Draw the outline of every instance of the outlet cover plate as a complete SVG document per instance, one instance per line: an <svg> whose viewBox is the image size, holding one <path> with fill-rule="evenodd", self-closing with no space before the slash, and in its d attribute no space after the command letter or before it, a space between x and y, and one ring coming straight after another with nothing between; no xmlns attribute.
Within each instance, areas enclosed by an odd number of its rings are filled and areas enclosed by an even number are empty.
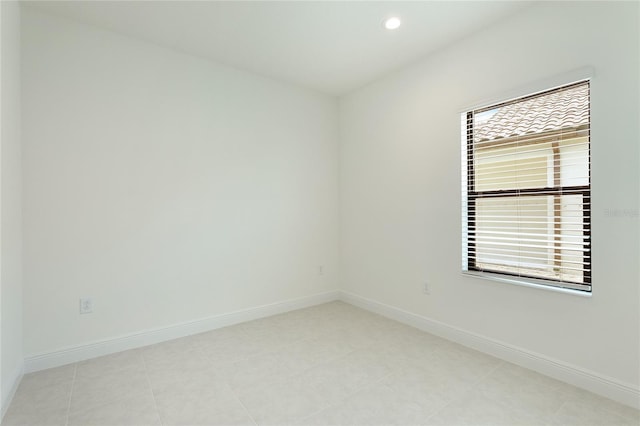
<svg viewBox="0 0 640 426"><path fill-rule="evenodd" d="M79 313L82 314L88 314L93 312L93 302L92 298L80 298L79 305Z"/></svg>

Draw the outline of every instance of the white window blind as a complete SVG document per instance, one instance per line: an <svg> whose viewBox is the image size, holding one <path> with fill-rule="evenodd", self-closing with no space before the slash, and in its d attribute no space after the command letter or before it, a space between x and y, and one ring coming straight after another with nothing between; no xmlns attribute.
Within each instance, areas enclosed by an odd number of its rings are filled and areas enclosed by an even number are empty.
<svg viewBox="0 0 640 426"><path fill-rule="evenodd" d="M463 255L463 270L519 277L548 285L587 291L591 291L590 110L589 81L583 81L568 86L467 112L463 117L462 157Z"/></svg>

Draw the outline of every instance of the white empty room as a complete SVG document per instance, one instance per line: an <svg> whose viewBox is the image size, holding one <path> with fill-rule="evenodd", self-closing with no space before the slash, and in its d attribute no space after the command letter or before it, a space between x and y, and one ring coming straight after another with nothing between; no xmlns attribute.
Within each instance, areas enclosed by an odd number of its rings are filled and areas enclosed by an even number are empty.
<svg viewBox="0 0 640 426"><path fill-rule="evenodd" d="M640 399L640 84L639 6L631 2L2 2L0 368L3 424L123 425L156 424L514 424L637 425ZM549 273L534 268L540 254L525 251L540 235L510 231L487 243L469 217L482 212L476 197L516 197L509 190L472 191L466 159L486 146L499 152L516 137L519 150L531 145L530 135L580 142L586 149L587 185L581 185L579 247L566 250L557 241L574 241L571 232L557 236L563 218L550 222ZM469 136L495 117L561 97L576 84L589 85L581 100L572 99L561 119L540 124L542 107L502 122L528 128L488 142ZM553 172L546 187L550 216L572 202L554 193ZM515 152L511 165L533 164L531 153ZM398 29L384 28L388 17L400 18ZM532 188L518 184L517 190L534 197ZM520 214L518 227L531 217Z"/></svg>

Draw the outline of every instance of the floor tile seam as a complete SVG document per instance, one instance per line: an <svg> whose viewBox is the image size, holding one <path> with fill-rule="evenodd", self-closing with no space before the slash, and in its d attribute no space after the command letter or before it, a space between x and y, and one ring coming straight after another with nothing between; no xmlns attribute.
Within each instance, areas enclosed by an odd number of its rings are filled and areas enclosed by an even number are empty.
<svg viewBox="0 0 640 426"><path fill-rule="evenodd" d="M479 391L478 386L481 383L488 377L496 371L503 362L502 361L489 372L482 377L474 382L470 382L464 389L460 390L458 397L453 398L438 409L437 409L426 418L424 422L428 422L432 418L443 412L450 406L464 397L474 391Z"/></svg>
<svg viewBox="0 0 640 426"><path fill-rule="evenodd" d="M267 350L249 354L234 359L229 361L221 362L215 362L212 357L207 354L205 349L201 348L204 357L214 365L233 363L249 360L252 358L272 354L288 345L295 343L296 342L291 342L285 344L279 345Z"/></svg>
<svg viewBox="0 0 640 426"><path fill-rule="evenodd" d="M258 424L253 417L244 403L241 399L235 392L233 389L231 389L233 394L234 394L235 399L238 401L243 408L245 412L254 425L254 426L258 426Z"/></svg>
<svg viewBox="0 0 640 426"><path fill-rule="evenodd" d="M558 398L562 400L561 406L564 406L567 402L578 401L580 400L574 396L566 395L561 389L561 385L572 386L560 381L560 386L552 383L546 383L542 381L536 381L534 385L543 389L545 393L549 393L552 391L560 392L563 395ZM527 380L517 376L512 378L516 380ZM487 377L482 381L484 382L477 384L480 385L491 377ZM538 373L532 370L526 369L529 372ZM526 387L531 388L530 384L527 383ZM505 360L504 365L509 364Z"/></svg>
<svg viewBox="0 0 640 426"><path fill-rule="evenodd" d="M67 385L67 384L73 386L73 383L75 375L75 366L74 368L74 372L70 379L61 380L43 384L37 386L33 385L24 385L23 378L20 381L20 382L16 388L16 393L11 401L19 401L23 392L33 393L41 390L58 386ZM43 371L37 371L32 373L26 373L30 375L33 374L38 374ZM75 365L75 363L71 363L73 364L68 365ZM31 387L29 390L29 386Z"/></svg>
<svg viewBox="0 0 640 426"><path fill-rule="evenodd" d="M521 414L526 415L531 417L535 417L542 421L546 424L553 421L555 415L544 415L539 412L541 411L536 409L533 413L528 411L524 408L515 406L498 398L493 397L483 392L476 388L475 390L479 391L486 398L490 400L517 412Z"/></svg>
<svg viewBox="0 0 640 426"><path fill-rule="evenodd" d="M167 351L171 355L178 354L182 355L189 352L194 351L200 351L202 350L199 343L197 341L193 343L193 346L191 346L186 349L179 350L171 349L169 351L165 350L162 354L162 348L150 349L156 346L171 342L175 340L180 340L180 338L176 338L178 339L167 340L163 342L152 345L143 346L140 355L143 361L153 361L154 353L161 353L161 355L157 357L160 358L167 355Z"/></svg>
<svg viewBox="0 0 640 426"><path fill-rule="evenodd" d="M164 426L164 421L161 415L160 416L160 411L157 402L151 381L149 377L146 360L144 357L144 354L142 354L142 359L144 367L145 378L147 382L147 384L151 393L153 401L156 414L160 422L160 425Z"/></svg>
<svg viewBox="0 0 640 426"><path fill-rule="evenodd" d="M334 404L329 404L317 410L306 416L301 418L298 420L298 424L306 424L307 420L324 411L338 406L339 404L340 403L336 403Z"/></svg>
<svg viewBox="0 0 640 426"><path fill-rule="evenodd" d="M248 393L256 392L260 392L267 388L269 388L283 383L289 379L294 376L289 376L285 377L281 377L267 381L260 380L256 382L243 386L237 387L233 386L229 381L225 379L226 384L227 384L236 397L240 398L239 397Z"/></svg>
<svg viewBox="0 0 640 426"><path fill-rule="evenodd" d="M443 412L450 406L455 402L459 400L468 393L474 388L470 387L465 389L465 390L460 392L461 396L454 398L447 402L441 407L438 409L434 410L434 412L427 416L424 423L428 423L430 419L436 416L440 413Z"/></svg>
<svg viewBox="0 0 640 426"><path fill-rule="evenodd" d="M206 353L205 342L207 342L207 339L198 338L194 338L195 347L203 353L208 358L209 358ZM227 337L223 337L219 339L223 343L234 339L234 336ZM245 338L249 338L244 331L244 330L240 329L240 334ZM210 330L203 333L197 333L202 334L212 332L221 328L215 328ZM189 337L195 336L194 334Z"/></svg>
<svg viewBox="0 0 640 426"><path fill-rule="evenodd" d="M69 414L68 418L70 418L71 414L75 414L97 409L105 406L111 404L124 401L129 397L120 395L109 399L102 400L98 403L82 408L74 410L71 410L73 393L73 391L75 388L75 379L74 381L74 385L72 388L72 395L70 396L69 407ZM147 388L143 391L145 392L149 391L153 392L145 370L144 372ZM117 371L119 372L126 371L126 369Z"/></svg>
<svg viewBox="0 0 640 426"><path fill-rule="evenodd" d="M217 361L213 359L208 355L204 352L202 355L206 365L216 371L226 366L231 365L236 363L238 361Z"/></svg>
<svg viewBox="0 0 640 426"><path fill-rule="evenodd" d="M483 396L495 402L499 402L499 403L517 411L521 413L528 414L525 410L508 403L501 400L488 395L480 389L480 385L486 381L490 377L501 367L509 363L501 360L499 364L488 373L473 384L472 388L477 391L481 392ZM559 413L561 409L568 401L566 399L560 406L552 415L546 416L541 416L543 421L547 422L552 421L555 416Z"/></svg>
<svg viewBox="0 0 640 426"><path fill-rule="evenodd" d="M474 381L470 381L469 385L464 392L465 395L469 393L474 390L480 392L484 395L484 392L480 388L481 384L483 383L490 377L506 362L501 361L488 372ZM496 399L490 398L494 401Z"/></svg>
<svg viewBox="0 0 640 426"><path fill-rule="evenodd" d="M69 393L69 398L68 398L66 414L65 426L69 425L70 414L72 397L75 385L78 363L74 363L74 369L72 378L71 383L71 389Z"/></svg>
<svg viewBox="0 0 640 426"><path fill-rule="evenodd" d="M485 381L490 377L504 365L506 364L506 362L498 359L499 362L492 368L486 373L480 377L474 382L472 386L476 387Z"/></svg>
<svg viewBox="0 0 640 426"><path fill-rule="evenodd" d="M638 425L640 426L640 410L617 402L612 400L614 402L626 408L636 410L636 416L635 418L619 412L614 409L604 406L600 408L612 414L614 414L625 419L638 422ZM596 397L604 399L611 399L580 388L579 388L580 390L596 396ZM572 397L565 402L578 402L582 401L582 397Z"/></svg>
<svg viewBox="0 0 640 426"><path fill-rule="evenodd" d="M623 419L633 421L639 421L640 419L640 413L638 413L638 417L636 418L632 418L618 412L612 409L605 407L601 407L602 409ZM570 401L565 401L568 402Z"/></svg>
<svg viewBox="0 0 640 426"><path fill-rule="evenodd" d="M569 401L567 400L565 401L563 401L563 402L553 414L550 418L551 423L554 423L554 421L559 414Z"/></svg>
<svg viewBox="0 0 640 426"><path fill-rule="evenodd" d="M287 374L285 368L285 373L278 373L283 376L276 379L269 383L263 383L262 385L258 385L258 388L262 388L273 385L275 383L282 381L288 380L294 377L299 374L304 374L305 372L311 370L322 363L318 363L298 371L293 370L290 374ZM246 387L237 388L231 385L228 380L225 380L234 393L239 394L243 393L248 390ZM281 360L277 360L278 370L287 367ZM240 361L249 361L256 356L251 356L241 360L233 361L229 364L234 364ZM256 384L253 384L248 387L255 388Z"/></svg>
<svg viewBox="0 0 640 426"><path fill-rule="evenodd" d="M395 373L391 372L382 377L368 384L360 386L354 391L345 396L340 402L330 403L323 407L300 419L299 421L302 422L324 411L329 409L338 407L344 403L345 401L359 393L364 391L368 388L379 384L383 381ZM395 393L396 391L392 388L386 385L383 385Z"/></svg>
<svg viewBox="0 0 640 426"><path fill-rule="evenodd" d="M221 361L216 361L212 356L207 353L206 349L202 348L204 358L207 361L213 366L217 366L226 364L230 364L249 359L251 355L247 356L243 356L229 360Z"/></svg>
<svg viewBox="0 0 640 426"><path fill-rule="evenodd" d="M316 411L306 416L299 419L301 421L310 417L317 414L322 411L328 409L332 407L336 407L343 403L344 401L360 392L364 391L366 388L371 387L378 384L386 379L395 373L395 371L392 371L386 374L385 374L369 383L362 385L358 387L352 392L348 393L341 401L332 404L328 403L324 406ZM236 396L240 401L240 396L236 394ZM394 390L390 388L392 391Z"/></svg>
<svg viewBox="0 0 640 426"><path fill-rule="evenodd" d="M107 405L125 401L133 397L141 395L145 392L151 391L147 389L142 393L137 393L134 395L125 396L119 395L116 397L102 400L98 403L90 405L87 407L69 411L69 416L72 414L76 414L81 413L87 411L94 410L103 407Z"/></svg>
<svg viewBox="0 0 640 426"><path fill-rule="evenodd" d="M84 377L80 379L76 379L74 382L73 389L76 389L80 384L87 385L91 385L96 383L96 381L102 380L105 376L113 378L114 376L121 380L131 381L134 375L140 376L138 378L142 379L142 376L146 376L146 371L143 367L139 369L126 369L95 376L91 377ZM124 383L127 385L131 385L131 383Z"/></svg>
<svg viewBox="0 0 640 426"><path fill-rule="evenodd" d="M260 391L267 387L271 387L275 385L283 383L301 373L302 372L295 372L291 374L271 380L266 383L265 384L263 380L259 380L257 383L253 383L246 386L238 387L233 386L229 379L226 377L221 378L227 385L235 396L235 398L240 399L240 396L248 392L256 391ZM241 361L248 361L253 357L248 357L243 359L220 364L219 365L227 364L228 365L234 365Z"/></svg>
<svg viewBox="0 0 640 426"><path fill-rule="evenodd" d="M495 402L497 402L511 409L519 412L525 414L529 414L529 412L524 408L520 406L513 404L507 400L503 400L490 395L480 389L481 388L474 387L474 390L478 391L485 397ZM543 414L540 409L534 407L534 416L539 418L547 423L552 422L559 410L565 405L567 401L562 401L559 407L550 414Z"/></svg>
<svg viewBox="0 0 640 426"><path fill-rule="evenodd" d="M278 345L266 351L253 354L247 356L244 360L249 360L252 358L258 357L259 356L263 356L275 354L279 351L289 346L293 346L293 345L309 339L310 338L303 338L295 341L286 343L281 345Z"/></svg>
<svg viewBox="0 0 640 426"><path fill-rule="evenodd" d="M292 374L288 377L293 377L304 374L313 369L330 363L339 360L348 356L360 349L350 349L347 353L340 355L331 357L323 360Z"/></svg>
<svg viewBox="0 0 640 426"><path fill-rule="evenodd" d="M82 374L78 375L77 370L74 376L74 386L78 382L89 381L93 381L97 379L106 375L114 374L122 374L130 370L139 370L141 366L134 366L129 365L121 367L105 371L99 374L92 374L90 375Z"/></svg>
<svg viewBox="0 0 640 426"><path fill-rule="evenodd" d="M307 368L301 371L295 373L288 377L288 379L298 378L308 372L314 369L332 362L338 361L349 356L350 355L360 349L356 349L351 351L346 354L335 357L329 360L324 361L313 366Z"/></svg>
<svg viewBox="0 0 640 426"><path fill-rule="evenodd" d="M254 392L260 392L267 388L283 384L287 381L297 376L298 372L295 372L291 374L279 377L266 381L262 380L240 387L236 387L231 384L229 380L225 379L224 380L234 394L236 398L240 398L243 394Z"/></svg>
<svg viewBox="0 0 640 426"><path fill-rule="evenodd" d="M364 392L366 389L371 388L379 384L394 374L396 372L392 371L374 380L369 383L364 384L358 387L352 392L346 395L342 402L343 402L359 393ZM390 386L383 385L388 388L392 391L395 392ZM340 403L332 404L334 406L340 405Z"/></svg>
<svg viewBox="0 0 640 426"><path fill-rule="evenodd" d="M381 377L367 385L363 385L358 391L359 392L364 390L365 388L370 387L376 386L381 384L392 391L394 394L397 391L390 386L384 383L383 382L388 379L392 376L398 372L394 370L393 370L388 373L381 376Z"/></svg>
<svg viewBox="0 0 640 426"><path fill-rule="evenodd" d="M278 330L271 330L271 326L270 326L265 330L266 329L260 330L254 330L253 333L257 333L258 334L253 334L249 332L250 331L241 326L247 322L244 322L239 324L241 325L240 329L242 335L243 334L245 338L251 340L257 337L263 336L267 334L278 334Z"/></svg>
<svg viewBox="0 0 640 426"><path fill-rule="evenodd" d="M205 353L204 349L197 344L196 344L195 348L195 352L196 352L205 360L209 361L209 360L206 353ZM146 359L145 361L145 369L146 367Z"/></svg>

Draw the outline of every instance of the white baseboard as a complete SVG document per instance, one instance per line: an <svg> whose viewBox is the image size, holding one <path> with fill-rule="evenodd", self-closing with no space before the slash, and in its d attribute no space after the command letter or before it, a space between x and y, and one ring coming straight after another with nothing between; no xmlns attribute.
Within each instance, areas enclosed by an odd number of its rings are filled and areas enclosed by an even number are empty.
<svg viewBox="0 0 640 426"><path fill-rule="evenodd" d="M15 395L23 376L24 372L24 365L21 365L19 369L13 373L9 379L10 389L6 396L3 392L2 396L2 400L0 410L0 424L3 418Z"/></svg>
<svg viewBox="0 0 640 426"><path fill-rule="evenodd" d="M634 386L606 376L536 353L428 318L382 303L343 291L340 297L342 301L412 326L430 333L475 349L493 356L576 386L634 408L640 409L640 389Z"/></svg>
<svg viewBox="0 0 640 426"><path fill-rule="evenodd" d="M29 373L118 352L141 347L191 335L239 323L270 316L339 299L340 291L333 291L280 302L213 316L203 319L145 331L67 348L53 352L36 355L25 358L25 371Z"/></svg>
<svg viewBox="0 0 640 426"><path fill-rule="evenodd" d="M382 303L343 291L333 291L219 315L199 320L141 332L110 339L99 341L25 358L24 371L28 373L153 344L191 335L227 326L336 300L340 300L450 340L579 387L629 406L640 409L640 389L612 378L536 353L431 319ZM3 414L17 388L23 371L16 377L12 393L5 398L2 406Z"/></svg>

